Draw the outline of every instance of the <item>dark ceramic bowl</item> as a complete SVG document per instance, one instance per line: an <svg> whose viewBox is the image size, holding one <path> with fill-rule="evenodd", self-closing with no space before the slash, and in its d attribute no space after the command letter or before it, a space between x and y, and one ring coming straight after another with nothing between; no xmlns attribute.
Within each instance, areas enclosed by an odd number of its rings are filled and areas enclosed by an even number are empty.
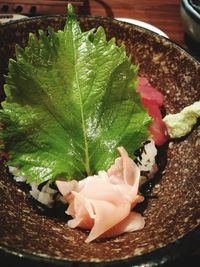
<svg viewBox="0 0 200 267"><path fill-rule="evenodd" d="M15 261L21 259L32 264L37 263L46 266L92 266L96 265L103 266L134 266L155 266L170 263L175 259L182 257L200 246L200 167L199 163L200 155L200 128L198 124L189 135L179 140L174 140L160 152L161 172L147 199L144 214L146 221L146 227L141 231L126 234L104 241L93 242L87 245L84 241L87 234L82 231L69 229L66 222L56 214L38 209L32 201L12 179L9 175L2 162L0 172L0 235L1 257L12 257ZM140 73L148 78L150 82L164 94L166 114L178 112L184 107L198 100L200 95L200 64L185 51L169 40L154 33L139 27L106 18L80 17L81 26L85 30L101 25L105 28L108 39L115 36L118 44L125 43L128 52L132 57L134 62L139 63ZM15 56L14 49L16 42L22 46L26 45L29 32L37 33L38 29L46 29L50 25L57 30L62 29L65 23L65 17L59 16L35 18L8 24L0 27L0 76L1 98L5 97L3 92L4 75L7 71L8 59Z"/></svg>
<svg viewBox="0 0 200 267"><path fill-rule="evenodd" d="M184 28L186 33L196 42L200 45L200 3L199 1L191 0L182 0L181 3L181 8L180 10Z"/></svg>

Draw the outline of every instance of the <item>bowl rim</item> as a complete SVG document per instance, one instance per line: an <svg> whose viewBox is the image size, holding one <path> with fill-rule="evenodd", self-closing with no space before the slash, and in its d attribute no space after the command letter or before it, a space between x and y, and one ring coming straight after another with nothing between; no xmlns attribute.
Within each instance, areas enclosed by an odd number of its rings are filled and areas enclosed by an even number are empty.
<svg viewBox="0 0 200 267"><path fill-rule="evenodd" d="M91 261L79 261L68 259L63 259L30 253L25 251L19 251L7 246L0 246L0 256L12 256L31 261L35 263L46 264L50 266L56 265L58 267L62 267L73 266L76 264L81 267L85 267L89 266L96 267L100 267L105 266L109 267L114 266L121 266L122 263L124 267L125 266L130 266L144 267L144 266L148 267L161 266L165 264L172 264L176 261L190 255L195 249L199 248L200 244L200 225L182 237L173 242L166 245L162 247L147 253L127 258L128 259L118 259L111 261L103 261L99 262Z"/></svg>
<svg viewBox="0 0 200 267"><path fill-rule="evenodd" d="M50 257L46 255L42 255L30 253L25 251L20 251L12 247L0 244L0 256L12 256L33 261L42 264L46 263L51 265L56 263L56 266L64 267L71 266L75 264L82 267L93 266L101 267L105 265L108 266L114 266L123 264L125 266L129 266L135 264L139 267L150 267L172 263L176 260L178 260L182 257L188 255L200 247L200 224L186 234L175 241L147 253L127 258L110 261L93 262L89 261L78 261L70 259L62 259L55 257ZM178 49L182 52L188 57L196 64L200 66L200 62L184 48L180 45L174 41L151 30L138 25L103 16L78 15L78 18L82 18L100 20L104 20L111 21L117 24L129 25L132 27L140 29L164 40ZM62 17L65 19L66 15L41 15L43 16L29 17L14 21L10 21L0 25L0 28L6 28L14 24L28 23L32 21L43 19L50 19Z"/></svg>
<svg viewBox="0 0 200 267"><path fill-rule="evenodd" d="M81 15L77 14L77 17L80 18L92 19L101 20L105 20L109 21L114 22L117 24L122 24L132 26L141 30L148 32L153 35L158 37L173 45L179 49L193 60L198 64L200 63L199 59L196 58L192 53L193 52L188 51L187 48L182 47L179 43L174 40L170 39L170 36L164 36L154 31L144 27L131 23L123 21L121 21L116 18L112 18L105 16L101 16ZM66 15L60 14L56 14L54 15L42 15L34 17L29 17L23 18L19 20L9 21L0 25L0 29L2 28L6 28L13 25L18 24L24 23L28 23L35 20L44 19L50 19L57 18L61 17L66 18ZM184 1L186 0L182 0Z"/></svg>

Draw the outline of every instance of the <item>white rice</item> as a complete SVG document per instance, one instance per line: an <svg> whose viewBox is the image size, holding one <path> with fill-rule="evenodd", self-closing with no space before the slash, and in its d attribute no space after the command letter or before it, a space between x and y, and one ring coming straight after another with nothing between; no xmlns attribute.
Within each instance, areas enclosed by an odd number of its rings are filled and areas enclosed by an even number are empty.
<svg viewBox="0 0 200 267"><path fill-rule="evenodd" d="M22 176L15 176L15 174L17 170L17 168L15 167L9 166L8 169L9 167L9 172L13 174L14 176L15 181L18 182L25 182L27 180L26 177Z"/></svg>
<svg viewBox="0 0 200 267"><path fill-rule="evenodd" d="M141 154L137 157L135 161L139 168L141 172L140 181L140 186L146 182L148 180L154 177L155 173L158 171L157 162L156 164L157 149L155 145L153 140L150 140L146 142L144 146L141 150Z"/></svg>
<svg viewBox="0 0 200 267"><path fill-rule="evenodd" d="M148 179L150 179L154 176L158 169L157 167L156 160L157 150L153 141L151 140L150 140L145 143L143 148L139 150L140 155L138 156L137 157L135 161L139 168L140 168L141 174L145 174L146 175L141 175L140 180L140 186L145 183ZM65 199L63 197L58 191L55 186L55 189L52 188L50 183L48 182L47 182L42 185L38 185L34 182L33 181L30 185L31 188L29 192L32 197L39 202L46 206L50 208L53 207L54 203L60 201L58 202L66 203ZM26 177L22 176L17 176L15 175L17 170L17 168L10 166L9 167L9 172L15 177L13 177L16 182L25 183L26 181Z"/></svg>

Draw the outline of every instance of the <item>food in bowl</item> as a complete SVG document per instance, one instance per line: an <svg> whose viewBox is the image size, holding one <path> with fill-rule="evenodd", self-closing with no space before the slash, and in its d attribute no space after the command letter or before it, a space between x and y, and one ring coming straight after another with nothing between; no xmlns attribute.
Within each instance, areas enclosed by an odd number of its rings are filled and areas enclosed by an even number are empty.
<svg viewBox="0 0 200 267"><path fill-rule="evenodd" d="M16 220L16 224L11 224L8 230L5 223L2 228L3 232L7 234L2 240L10 245L15 244L15 248L21 250L19 246L24 243L22 251L32 251L29 245L32 242L30 236L34 236L34 244L33 249L37 256L42 250L45 255L58 258L65 261L70 260L95 262L100 261L106 261L108 265L110 261L121 259L126 262L125 258L134 262L141 259L133 256L142 254L149 251L153 251L155 248L162 247L164 248L155 253L158 257L159 252L166 252L164 245L174 240L181 235L185 233L185 225L189 225L191 220L182 220L188 216L183 212L181 216L176 217L176 211L180 216L179 211L185 209L191 203L192 210L187 208L188 214L196 214L197 208L195 203L196 189L192 190L192 194L187 203L183 197L183 191L187 180L187 195L189 194L191 186L191 178L194 184L196 172L195 161L191 161L190 147L192 150L192 156L196 155L195 140L197 129L195 129L186 139L179 142L173 141L167 150L167 162L162 173L162 178L157 185L152 190L156 197L148 197L148 207L149 208L143 209L146 220L146 225L142 231L121 235L114 239L108 239L101 242L83 243L86 238L87 231L82 231L78 229L72 230L61 220L56 219L54 214L50 213L50 216L46 217L46 212L41 212L31 205L31 199L24 195L23 199L16 201L16 196L20 195L15 183L13 183L3 175L2 180L10 194L5 194L1 190L2 200L9 204L12 198L13 200L6 218L2 217L3 221L9 222L10 218L18 211L21 216L15 216ZM89 29L100 24L104 26L109 40L114 34L119 45L122 39L126 46L129 55L130 53L134 61L140 63L140 75L144 74L149 79L150 83L155 85L165 95L165 105L167 113L173 113L178 111L183 107L191 103L197 99L198 77L195 78L195 71L192 71L193 83L188 83L190 90L189 96L185 90L184 84L179 82L184 80L184 74L188 66L194 70L195 64L184 52L174 46L170 41L161 39L157 36L138 28L106 19L80 18L81 24L84 29ZM62 26L63 18L41 20L33 20L23 23L23 32L28 24L27 33L31 27L34 32L38 29L45 28L48 23L58 29L57 23ZM21 231L14 230L22 217L24 223ZM45 242L54 246L45 247L45 252L42 247ZM145 254L141 257L143 262L148 259ZM178 98L180 91L185 98ZM9 25L8 30L14 27L16 25ZM10 234L13 230L17 233L11 236ZM62 244L62 248L58 245L57 240ZM15 37L15 42L22 43L20 38L18 42ZM194 176L190 176L191 170L192 168ZM41 229L39 236L37 233L37 229ZM186 166L190 171L184 172ZM174 225L170 226L172 217ZM159 51L159 61L155 61L158 56ZM177 169L177 163L182 167ZM173 245L174 253L177 247ZM179 75L176 75L176 67ZM189 168L186 162L190 162ZM179 202L173 202L179 198ZM162 154L161 161L165 156ZM49 236L49 229L51 229L51 233ZM30 215L26 212L30 210ZM5 237L9 237L9 242ZM4 32L8 29L6 26ZM144 207L147 203L145 200ZM24 232L28 228L28 232ZM180 55L182 60L179 60Z"/></svg>
<svg viewBox="0 0 200 267"><path fill-rule="evenodd" d="M140 169L144 168L142 161L142 154L138 155L137 164L128 155L132 150L132 158L135 152L145 145L146 148L151 146L150 157L156 149L154 143L161 146L167 139L166 129L159 109L163 102L163 95L150 86L145 78L141 78L137 87L137 66L131 63L131 58L126 55L125 46L117 47L114 38L107 42L103 28L94 29L82 33L70 4L68 10L68 21L63 31L55 32L50 29L48 37L40 30L40 40L30 34L28 46L24 49L16 47L16 60L10 60L8 73L5 87L6 99L2 104L3 109L1 113L3 149L4 153L8 153L8 164L17 181L25 181L32 185L31 195L44 204L50 205L57 191L48 185L54 181L68 205L67 214L75 218L68 221L68 225L73 228L77 227L92 229L87 241L91 241L99 237L111 236L128 231L138 230L144 227L144 218L139 214L131 210L145 198L139 193L140 175ZM151 174L155 172L155 156L146 165ZM42 183L46 183L41 194L37 188ZM121 157L115 156L118 148ZM109 216L112 212L116 216Z"/></svg>
<svg viewBox="0 0 200 267"><path fill-rule="evenodd" d="M124 46L116 46L114 40L106 41L104 31L101 27L82 33L70 4L68 10L68 21L63 31L56 33L49 29L49 36L40 30L40 40L30 34L29 45L24 49L16 48L17 61L10 60L9 69L5 87L6 99L2 104L3 109L1 113L3 148L8 155L10 170L16 177L16 181L25 181L32 185L31 195L43 204L52 205L56 194L58 200L62 199L55 188L50 188L50 184L55 183L65 202L69 204L66 213L74 218L67 222L72 229L78 227L92 230L85 242L90 242L97 238L111 237L123 233L142 229L145 224L144 218L138 213L133 210L137 204L142 202L144 198L139 192L139 185L142 184L141 171L146 167L152 177L157 169L155 162L156 150L155 145L163 145L167 140L167 128L162 119L160 108L163 104L163 95L151 86L145 78L140 78L137 86L137 66L131 64L130 58L126 55ZM148 160L145 165L141 163L144 158L141 152L136 159L136 163L128 155L132 150L132 157L142 146L147 155ZM115 152L118 148L121 157L116 157ZM44 183L41 193L37 188Z"/></svg>

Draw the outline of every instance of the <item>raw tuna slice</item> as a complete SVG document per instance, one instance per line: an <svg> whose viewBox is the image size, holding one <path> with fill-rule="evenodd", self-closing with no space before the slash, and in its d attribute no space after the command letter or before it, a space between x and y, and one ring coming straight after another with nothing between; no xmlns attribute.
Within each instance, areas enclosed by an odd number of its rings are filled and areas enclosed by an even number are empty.
<svg viewBox="0 0 200 267"><path fill-rule="evenodd" d="M165 143L168 139L167 130L166 126L163 120L162 119L162 115L160 109L163 104L163 102L164 98L162 94L150 85L147 79L143 77L139 77L139 81L137 89L137 91L141 93L141 101L144 107L146 107L148 110L149 115L151 116L153 120L149 127L149 130L156 145L161 145Z"/></svg>

